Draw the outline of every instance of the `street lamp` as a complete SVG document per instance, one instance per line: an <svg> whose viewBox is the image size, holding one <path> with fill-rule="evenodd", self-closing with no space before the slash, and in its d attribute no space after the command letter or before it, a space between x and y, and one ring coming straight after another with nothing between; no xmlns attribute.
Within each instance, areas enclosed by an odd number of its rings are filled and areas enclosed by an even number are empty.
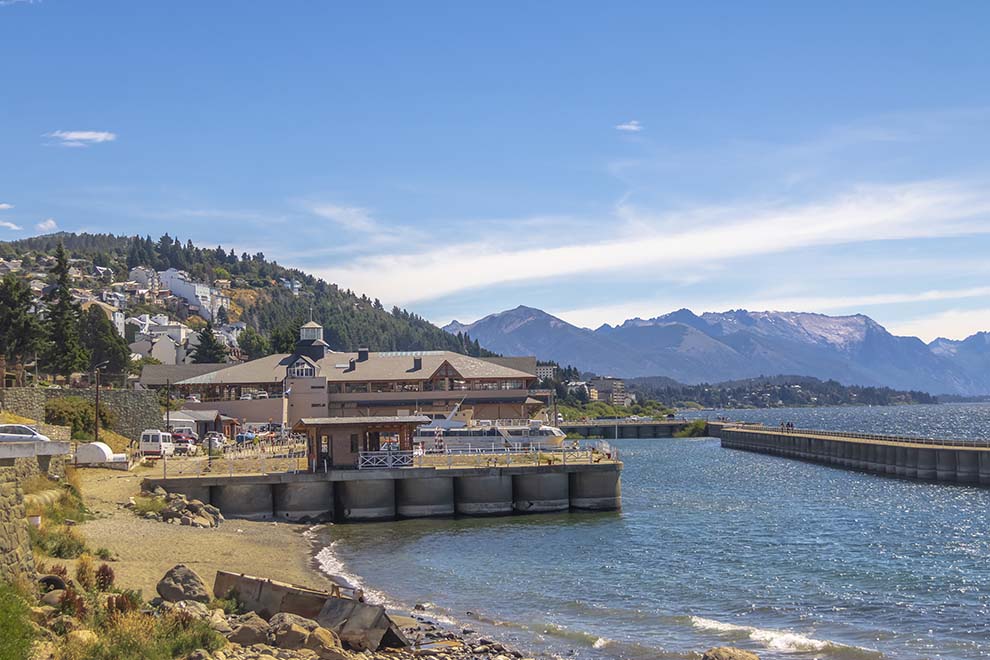
<svg viewBox="0 0 990 660"><path fill-rule="evenodd" d="M95 420L94 433L94 442L99 442L99 425L100 403L100 370L108 365L110 361L104 361L94 366L96 391L95 396L95 407L94 416Z"/></svg>

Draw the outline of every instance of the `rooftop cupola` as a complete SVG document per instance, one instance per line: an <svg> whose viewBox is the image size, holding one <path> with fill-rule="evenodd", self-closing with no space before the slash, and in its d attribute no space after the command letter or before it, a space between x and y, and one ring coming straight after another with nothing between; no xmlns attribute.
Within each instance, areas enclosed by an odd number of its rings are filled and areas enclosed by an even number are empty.
<svg viewBox="0 0 990 660"><path fill-rule="evenodd" d="M296 353L306 356L316 361L322 360L328 351L329 347L323 338L323 327L314 321L310 321L301 326L300 331L299 340L296 344Z"/></svg>

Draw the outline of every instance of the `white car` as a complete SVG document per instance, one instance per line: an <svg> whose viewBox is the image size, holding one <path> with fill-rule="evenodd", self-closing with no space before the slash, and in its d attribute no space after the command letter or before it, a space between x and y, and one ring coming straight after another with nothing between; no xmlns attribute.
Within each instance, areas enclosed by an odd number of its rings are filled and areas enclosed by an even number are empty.
<svg viewBox="0 0 990 660"><path fill-rule="evenodd" d="M29 442L36 441L49 442L50 438L42 434L35 429L24 425L2 425L0 428L0 442Z"/></svg>

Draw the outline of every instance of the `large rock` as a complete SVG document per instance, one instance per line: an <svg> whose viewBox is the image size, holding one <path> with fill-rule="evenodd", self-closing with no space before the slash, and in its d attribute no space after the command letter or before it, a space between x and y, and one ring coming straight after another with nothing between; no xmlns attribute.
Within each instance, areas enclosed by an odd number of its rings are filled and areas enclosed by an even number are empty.
<svg viewBox="0 0 990 660"><path fill-rule="evenodd" d="M321 626L315 621L289 612L281 612L274 615L268 620L273 629L277 629L284 625L294 624L303 628L310 632Z"/></svg>
<svg viewBox="0 0 990 660"><path fill-rule="evenodd" d="M210 615L208 625L215 631L225 635L233 631L233 629L228 622L223 610L219 609L215 609L210 612Z"/></svg>
<svg viewBox="0 0 990 660"><path fill-rule="evenodd" d="M206 603L210 601L210 595L202 578L191 569L180 563L168 571L156 587L157 592L165 601L174 602L188 600Z"/></svg>
<svg viewBox="0 0 990 660"><path fill-rule="evenodd" d="M229 641L245 646L250 646L256 644L266 644L268 641L268 634L270 631L270 626L263 618L252 612L240 619L237 626L233 630L227 637Z"/></svg>
<svg viewBox="0 0 990 660"><path fill-rule="evenodd" d="M760 660L758 655L748 651L733 647L715 647L706 651L703 656L702 660Z"/></svg>
<svg viewBox="0 0 990 660"><path fill-rule="evenodd" d="M300 649L305 645L310 633L304 628L298 625L292 623L288 623L279 627L274 630L274 640L275 646L285 649Z"/></svg>
<svg viewBox="0 0 990 660"><path fill-rule="evenodd" d="M304 647L316 653L321 660L347 660L348 654L342 649L340 640L334 633L322 627L318 627L310 633Z"/></svg>

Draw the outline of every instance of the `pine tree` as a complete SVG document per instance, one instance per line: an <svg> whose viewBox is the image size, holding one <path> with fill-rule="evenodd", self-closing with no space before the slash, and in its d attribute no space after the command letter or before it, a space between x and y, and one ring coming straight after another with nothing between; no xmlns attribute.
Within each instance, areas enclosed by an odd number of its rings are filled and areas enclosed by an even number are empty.
<svg viewBox="0 0 990 660"><path fill-rule="evenodd" d="M238 339L239 347L248 355L249 359L257 359L269 355L271 352L270 345L266 337L262 335L249 326L239 334Z"/></svg>
<svg viewBox="0 0 990 660"><path fill-rule="evenodd" d="M79 333L80 309L71 296L67 257L61 241L55 251L56 264L52 272L56 278L56 286L47 297L48 311L45 326L47 341L43 357L43 362L47 371L51 373L65 376L86 369L88 365L88 355L80 340Z"/></svg>
<svg viewBox="0 0 990 660"><path fill-rule="evenodd" d="M212 322L207 321L206 325L202 328L198 334L198 344L192 351L193 362L198 364L209 363L221 363L226 361L227 355L227 348L219 341L214 333Z"/></svg>
<svg viewBox="0 0 990 660"><path fill-rule="evenodd" d="M35 355L43 339L43 332L37 317L32 311L32 294L27 284L13 275L8 273L0 283L0 353L6 357L9 363L20 361L25 362L31 356Z"/></svg>
<svg viewBox="0 0 990 660"><path fill-rule="evenodd" d="M217 312L217 325L224 326L229 324L229 320L228 313L225 307L221 306Z"/></svg>
<svg viewBox="0 0 990 660"><path fill-rule="evenodd" d="M104 371L108 374L118 375L126 372L130 362L130 352L128 346L112 324L105 313L99 306L94 304L89 309L82 317L82 342L90 356L90 369L103 362L107 362Z"/></svg>

